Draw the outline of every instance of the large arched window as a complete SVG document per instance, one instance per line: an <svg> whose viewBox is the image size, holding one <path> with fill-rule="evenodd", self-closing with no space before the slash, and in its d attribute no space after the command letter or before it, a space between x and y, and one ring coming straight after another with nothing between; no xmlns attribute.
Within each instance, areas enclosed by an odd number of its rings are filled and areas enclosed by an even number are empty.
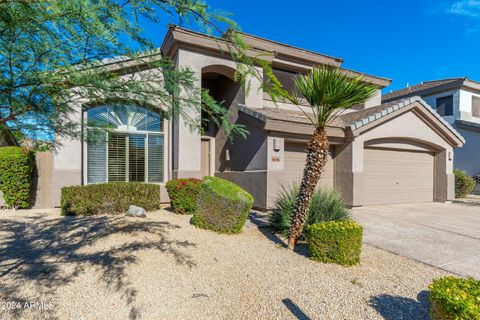
<svg viewBox="0 0 480 320"><path fill-rule="evenodd" d="M160 183L164 181L164 147L163 120L161 114L141 107L129 105L104 105L91 108L86 112L87 124L87 183L115 182L124 181Z"/></svg>

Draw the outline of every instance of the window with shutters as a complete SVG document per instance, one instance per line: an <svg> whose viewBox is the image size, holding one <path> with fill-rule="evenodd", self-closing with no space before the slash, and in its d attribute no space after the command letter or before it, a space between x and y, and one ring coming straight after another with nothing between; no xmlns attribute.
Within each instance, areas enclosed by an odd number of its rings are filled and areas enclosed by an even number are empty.
<svg viewBox="0 0 480 320"><path fill-rule="evenodd" d="M164 181L164 146L163 121L161 114L141 107L125 105L108 105L91 108L86 112L87 122L87 155L86 159L87 183L116 182L142 182L159 183Z"/></svg>

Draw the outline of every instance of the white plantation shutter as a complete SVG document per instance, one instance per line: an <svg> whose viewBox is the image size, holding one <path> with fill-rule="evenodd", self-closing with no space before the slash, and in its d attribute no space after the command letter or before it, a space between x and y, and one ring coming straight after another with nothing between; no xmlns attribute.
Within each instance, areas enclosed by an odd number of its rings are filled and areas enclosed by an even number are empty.
<svg viewBox="0 0 480 320"><path fill-rule="evenodd" d="M127 161L126 156L127 152L126 147L127 146L126 142L127 134L111 133L110 132L108 142L108 182L117 182L126 181L127 173L126 168Z"/></svg>
<svg viewBox="0 0 480 320"><path fill-rule="evenodd" d="M164 180L164 171L163 173L164 163L163 161L164 157L164 143L162 135L149 134L148 139L148 181L156 183L163 182Z"/></svg>
<svg viewBox="0 0 480 320"><path fill-rule="evenodd" d="M107 154L106 133L103 134L103 138L98 134L92 137L93 133L87 131L87 140L91 138L91 141L88 141L87 148L87 183L102 183L107 181L106 170L107 158Z"/></svg>
<svg viewBox="0 0 480 320"><path fill-rule="evenodd" d="M139 134L132 134L128 136L129 140L128 158L129 168L129 181L136 182L144 182L145 180L145 135Z"/></svg>

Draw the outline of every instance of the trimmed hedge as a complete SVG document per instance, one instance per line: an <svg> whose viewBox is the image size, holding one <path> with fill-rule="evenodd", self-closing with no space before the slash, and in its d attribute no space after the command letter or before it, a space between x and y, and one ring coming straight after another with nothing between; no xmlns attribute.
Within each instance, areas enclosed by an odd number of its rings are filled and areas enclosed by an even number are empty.
<svg viewBox="0 0 480 320"><path fill-rule="evenodd" d="M215 231L221 233L237 233L241 232L252 206L254 200L251 194L232 182L220 178L212 177L205 177L202 183L199 198L199 206L198 211L194 213L192 220L192 224L198 227Z"/></svg>
<svg viewBox="0 0 480 320"><path fill-rule="evenodd" d="M431 291L430 294L430 315L433 320L441 320L480 319L480 281L477 281L472 278L467 279L448 276L436 279L435 279L429 287Z"/></svg>
<svg viewBox="0 0 480 320"><path fill-rule="evenodd" d="M327 187L319 187L313 194L308 212L308 216L301 235L301 239L305 238L307 225L329 221L340 221L350 219L350 214L344 201L342 195L338 190ZM297 195L299 191L299 187L296 183L290 186L283 186L281 191L275 200L274 207L269 218L270 226L282 235L287 237L291 224L291 214L295 207Z"/></svg>
<svg viewBox="0 0 480 320"><path fill-rule="evenodd" d="M363 228L355 222L351 220L349 221L332 221L309 225L307 228L307 238L309 251L312 259L318 261L328 263L336 263L348 266L354 265L360 262L362 244Z"/></svg>
<svg viewBox="0 0 480 320"><path fill-rule="evenodd" d="M160 186L156 184L151 184L132 182L117 182L113 183L96 184L81 186L71 186L62 188L61 193L61 211L62 215L85 215L108 214L117 214L126 213L130 205L135 205L143 208L148 211L156 210L160 208Z"/></svg>
<svg viewBox="0 0 480 320"><path fill-rule="evenodd" d="M183 178L181 179L177 179L171 180L166 183L166 187L171 203L172 208L179 214L191 214L198 210L198 197L200 190L202 180L197 179L193 178Z"/></svg>
<svg viewBox="0 0 480 320"><path fill-rule="evenodd" d="M457 198L461 198L465 197L472 192L473 189L475 185L475 181L472 177L468 175L468 173L462 170L455 169L453 172L455 177L455 197Z"/></svg>
<svg viewBox="0 0 480 320"><path fill-rule="evenodd" d="M30 194L32 178L32 174L34 166L34 153L25 148L19 147L0 147L0 172L1 188L6 204L11 208L29 208Z"/></svg>

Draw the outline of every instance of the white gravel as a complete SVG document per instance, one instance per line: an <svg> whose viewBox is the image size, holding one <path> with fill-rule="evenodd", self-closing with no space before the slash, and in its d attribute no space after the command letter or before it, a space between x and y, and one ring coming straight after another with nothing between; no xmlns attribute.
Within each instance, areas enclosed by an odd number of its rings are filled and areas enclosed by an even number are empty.
<svg viewBox="0 0 480 320"><path fill-rule="evenodd" d="M0 319L236 319L428 319L428 285L433 278L446 275L444 271L365 245L361 264L350 268L314 262L303 255L286 250L268 230L248 224L243 233L238 235L220 235L189 225L189 217L162 211L147 213L147 219L105 216L73 218L58 217L58 210L39 215L37 211L0 212ZM17 302L16 310L8 302ZM36 303L25 307L25 302Z"/></svg>

